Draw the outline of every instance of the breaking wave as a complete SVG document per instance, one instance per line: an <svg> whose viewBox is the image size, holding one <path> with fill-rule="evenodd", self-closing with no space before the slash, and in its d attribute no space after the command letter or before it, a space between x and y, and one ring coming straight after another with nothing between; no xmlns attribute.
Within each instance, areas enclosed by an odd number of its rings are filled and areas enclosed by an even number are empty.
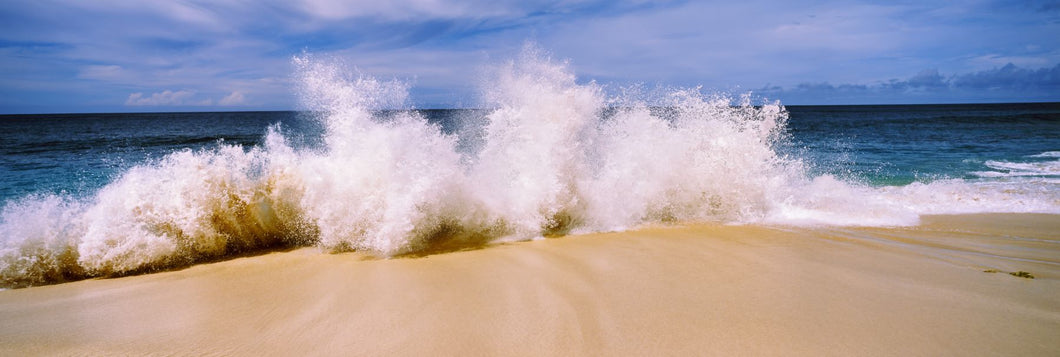
<svg viewBox="0 0 1060 357"><path fill-rule="evenodd" d="M56 195L34 195L7 202L0 214L0 284L14 287L150 271L278 247L318 246L335 251L359 250L384 257L454 249L502 240L519 240L581 232L627 230L643 224L673 222L864 225L914 225L921 214L985 212L1060 212L1057 183L947 180L891 187L871 187L828 176L812 176L801 158L782 155L775 148L786 140L787 111L779 103L754 106L748 96L703 95L698 89L675 90L648 100L634 97L609 98L597 83L579 83L569 67L530 47L518 58L499 66L483 90L484 117L467 121L465 133L447 134L414 110L378 111L382 108L408 109L406 84L378 80L310 56L296 58L301 98L324 129L319 145L295 145L278 125L269 129L261 146L249 147L220 143L212 149L177 151L158 161L131 168L89 198L81 199ZM1008 167L1013 170L1034 171L1037 167Z"/></svg>

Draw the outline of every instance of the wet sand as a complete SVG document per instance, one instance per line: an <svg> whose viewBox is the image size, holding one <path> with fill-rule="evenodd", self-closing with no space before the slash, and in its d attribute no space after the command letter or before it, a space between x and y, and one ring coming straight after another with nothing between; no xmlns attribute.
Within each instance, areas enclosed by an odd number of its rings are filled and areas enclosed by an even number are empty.
<svg viewBox="0 0 1060 357"><path fill-rule="evenodd" d="M595 234L495 245L479 249L409 258L377 259L358 254L329 254L309 248L198 265L177 271L0 291L0 355L170 355L875 355L1060 355L1060 215L1008 214L925 217L921 226L906 228L808 228L702 225L645 228L628 232ZM1021 270L1032 274L1032 279L1010 275Z"/></svg>

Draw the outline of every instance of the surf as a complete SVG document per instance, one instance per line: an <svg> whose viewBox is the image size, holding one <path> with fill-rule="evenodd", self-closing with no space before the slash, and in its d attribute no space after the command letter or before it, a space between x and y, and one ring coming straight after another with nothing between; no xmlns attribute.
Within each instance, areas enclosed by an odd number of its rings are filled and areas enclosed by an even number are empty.
<svg viewBox="0 0 1060 357"><path fill-rule="evenodd" d="M1060 213L1060 192L1056 182L946 179L908 185L877 187L826 174L812 174L813 163L778 149L791 139L786 129L788 113L779 102L755 103L750 95L705 94L700 88L674 89L663 93L610 95L601 84L579 80L569 63L554 60L544 51L529 45L518 57L495 66L482 87L481 109L464 120L457 131L448 133L409 104L409 85L399 81L385 81L357 72L330 59L305 54L293 60L304 113L322 128L319 138L299 141L278 124L270 127L257 147L225 143L198 150L182 150L128 169L98 191L83 198L57 194L37 194L6 202L0 215L0 284L16 287L162 270L235 255L288 247L316 246L329 251L359 251L382 257L456 250L503 241L524 240L568 234L630 230L644 225L690 222L800 225L915 226L923 214L1001 212ZM991 163L994 167L1028 171L1026 167Z"/></svg>

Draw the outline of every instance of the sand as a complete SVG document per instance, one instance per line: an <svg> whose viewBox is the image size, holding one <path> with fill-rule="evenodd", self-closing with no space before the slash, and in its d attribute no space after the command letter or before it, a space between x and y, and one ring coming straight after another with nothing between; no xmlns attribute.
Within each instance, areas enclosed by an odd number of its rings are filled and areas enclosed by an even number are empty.
<svg viewBox="0 0 1060 357"><path fill-rule="evenodd" d="M311 248L239 258L160 273L0 291L0 355L534 355L1060 355L1060 215L1008 214L925 217L922 226L907 228L810 228L702 225L650 227L628 232L594 234L494 245L480 249L408 258L376 259L360 254L330 254ZM1028 271L1034 279L1007 274Z"/></svg>

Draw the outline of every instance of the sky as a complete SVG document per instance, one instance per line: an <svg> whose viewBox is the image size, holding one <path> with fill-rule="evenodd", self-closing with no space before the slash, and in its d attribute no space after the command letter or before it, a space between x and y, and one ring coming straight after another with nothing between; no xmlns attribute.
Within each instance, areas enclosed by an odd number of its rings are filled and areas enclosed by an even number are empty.
<svg viewBox="0 0 1060 357"><path fill-rule="evenodd" d="M125 112L299 109L292 58L306 54L334 59L365 75L408 83L411 105L418 108L478 107L485 66L515 57L525 43L532 43L568 63L580 82L594 81L611 91L631 86L702 87L704 92L751 93L756 98L790 104L895 104L1060 101L1060 1L758 1L601 1L413 0L367 1L310 0L110 1L47 0L23 1L0 0L0 113Z"/></svg>

